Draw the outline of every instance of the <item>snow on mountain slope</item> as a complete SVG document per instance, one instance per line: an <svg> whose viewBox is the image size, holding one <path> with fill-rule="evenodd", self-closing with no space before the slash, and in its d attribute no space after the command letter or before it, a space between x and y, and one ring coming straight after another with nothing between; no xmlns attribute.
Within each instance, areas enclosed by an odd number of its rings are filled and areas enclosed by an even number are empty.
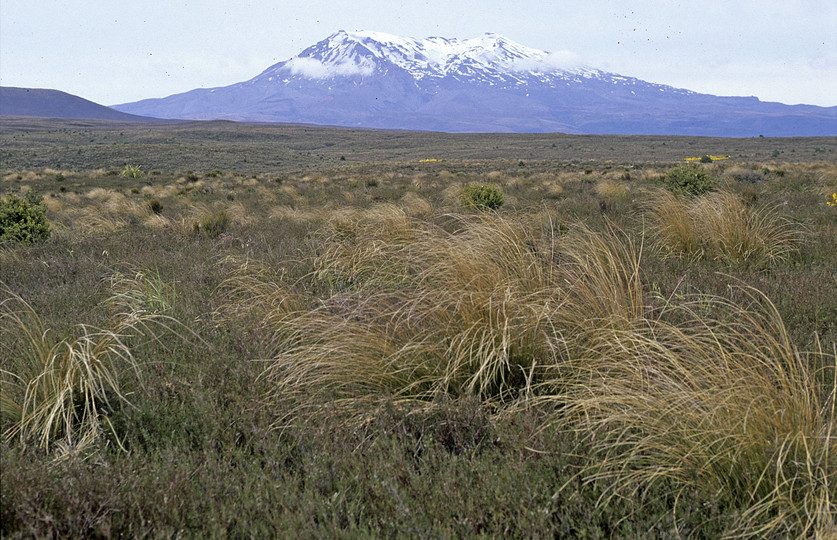
<svg viewBox="0 0 837 540"><path fill-rule="evenodd" d="M837 107L792 106L761 102L755 98L719 97L666 86L584 66L569 52L552 53L530 48L492 32L470 39L427 38L417 39L370 31L338 31L284 62L277 63L250 80L220 88L198 89L178 95L114 106L120 111L156 117L195 119L222 119L268 122L294 122L380 128L515 132L561 131L573 133L672 134L739 136L837 135Z"/></svg>
<svg viewBox="0 0 837 540"><path fill-rule="evenodd" d="M534 77L544 81L554 77L572 81L581 78L607 77L609 74L579 64L572 54L567 52L553 54L524 46L497 34L488 33L475 38L462 40L432 37L421 40L379 32L365 31L351 32L339 31L287 61L268 68L260 77L281 75L284 71L319 78L325 78L355 75L370 75L376 67L391 65L403 70L419 81L426 78L454 77L460 80L506 82L512 81L522 84Z"/></svg>

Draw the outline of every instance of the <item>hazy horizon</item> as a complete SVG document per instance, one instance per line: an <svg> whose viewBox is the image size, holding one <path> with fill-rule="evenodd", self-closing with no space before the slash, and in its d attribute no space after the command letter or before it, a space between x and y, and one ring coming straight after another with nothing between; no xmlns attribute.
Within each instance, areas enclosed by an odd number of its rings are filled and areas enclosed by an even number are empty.
<svg viewBox="0 0 837 540"><path fill-rule="evenodd" d="M233 5L217 0L196 4L184 0L112 3L99 0L72 2L64 0L38 6L23 0L0 0L0 81L1 85L58 89L107 106L174 94L197 88L223 86L250 79L273 64L290 59L309 46L340 30L370 30L417 38L433 36L466 39L493 31L526 46L572 57L593 68L704 93L728 96L757 96L761 101L837 106L837 4L820 0L783 2L693 3L647 2L632 8L612 1L572 1L546 6L530 0L513 3L464 1L454 4L431 0L421 3L389 3L367 0L337 5L321 0L275 4L262 0L243 1Z"/></svg>

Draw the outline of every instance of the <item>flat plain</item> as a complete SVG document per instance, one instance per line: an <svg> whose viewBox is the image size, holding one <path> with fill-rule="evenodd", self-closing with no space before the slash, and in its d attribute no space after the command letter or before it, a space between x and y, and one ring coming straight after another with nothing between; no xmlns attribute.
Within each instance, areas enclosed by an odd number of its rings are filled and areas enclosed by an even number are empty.
<svg viewBox="0 0 837 540"><path fill-rule="evenodd" d="M210 122L152 125L7 117L0 119L0 194L42 201L51 233L43 243L0 243L0 354L2 381L1 536L277 537L828 537L837 531L837 415L837 205L837 137L729 139L698 137L447 134ZM665 178L688 162L710 177L715 188L699 195L672 191ZM475 184L500 191L503 205L485 210L462 193Z"/></svg>

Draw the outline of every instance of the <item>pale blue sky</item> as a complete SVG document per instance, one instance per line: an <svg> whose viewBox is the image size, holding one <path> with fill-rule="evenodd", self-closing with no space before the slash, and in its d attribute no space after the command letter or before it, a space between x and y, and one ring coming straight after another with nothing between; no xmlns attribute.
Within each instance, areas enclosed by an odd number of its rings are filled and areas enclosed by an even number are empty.
<svg viewBox="0 0 837 540"><path fill-rule="evenodd" d="M276 62L284 61L338 30L371 30L418 38L433 36L468 38L493 31L527 46L552 52L570 51L591 67L696 91L724 95L754 95L763 100L837 106L837 3L833 0L774 0L647 1L573 0L547 3L542 0L490 1L459 0L393 1L359 0L347 4L326 0L242 0L234 1L136 0L130 3L116 0L0 0L0 81L1 85L60 89L108 105L182 92L199 87L221 86L249 79Z"/></svg>

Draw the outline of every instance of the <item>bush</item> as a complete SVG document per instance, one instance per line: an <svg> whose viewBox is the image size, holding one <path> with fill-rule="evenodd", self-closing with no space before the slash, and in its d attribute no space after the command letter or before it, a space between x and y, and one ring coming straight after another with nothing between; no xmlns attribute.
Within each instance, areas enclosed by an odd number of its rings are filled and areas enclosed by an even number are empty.
<svg viewBox="0 0 837 540"><path fill-rule="evenodd" d="M671 190L677 192L683 192L695 195L701 195L714 189L718 182L718 180L710 175L702 166L693 163L689 163L669 170L664 179L665 185Z"/></svg>
<svg viewBox="0 0 837 540"><path fill-rule="evenodd" d="M126 165L122 171L120 176L127 178L137 178L141 177L143 173L140 166L136 165Z"/></svg>
<svg viewBox="0 0 837 540"><path fill-rule="evenodd" d="M503 205L504 201L503 194L496 186L477 184L464 187L462 193L461 197L463 205L481 210L496 209Z"/></svg>
<svg viewBox="0 0 837 540"><path fill-rule="evenodd" d="M163 209L162 203L158 199L154 198L147 201L146 205L149 210L155 214L161 214Z"/></svg>
<svg viewBox="0 0 837 540"><path fill-rule="evenodd" d="M196 234L202 233L211 238L216 238L226 231L230 223L230 218L226 211L222 210L215 213L205 215L193 224L193 232Z"/></svg>
<svg viewBox="0 0 837 540"><path fill-rule="evenodd" d="M28 192L23 199L13 194L9 194L5 199L0 199L0 244L8 242L20 242L29 244L44 241L49 237L50 228L46 218L46 208L42 203L41 197Z"/></svg>

